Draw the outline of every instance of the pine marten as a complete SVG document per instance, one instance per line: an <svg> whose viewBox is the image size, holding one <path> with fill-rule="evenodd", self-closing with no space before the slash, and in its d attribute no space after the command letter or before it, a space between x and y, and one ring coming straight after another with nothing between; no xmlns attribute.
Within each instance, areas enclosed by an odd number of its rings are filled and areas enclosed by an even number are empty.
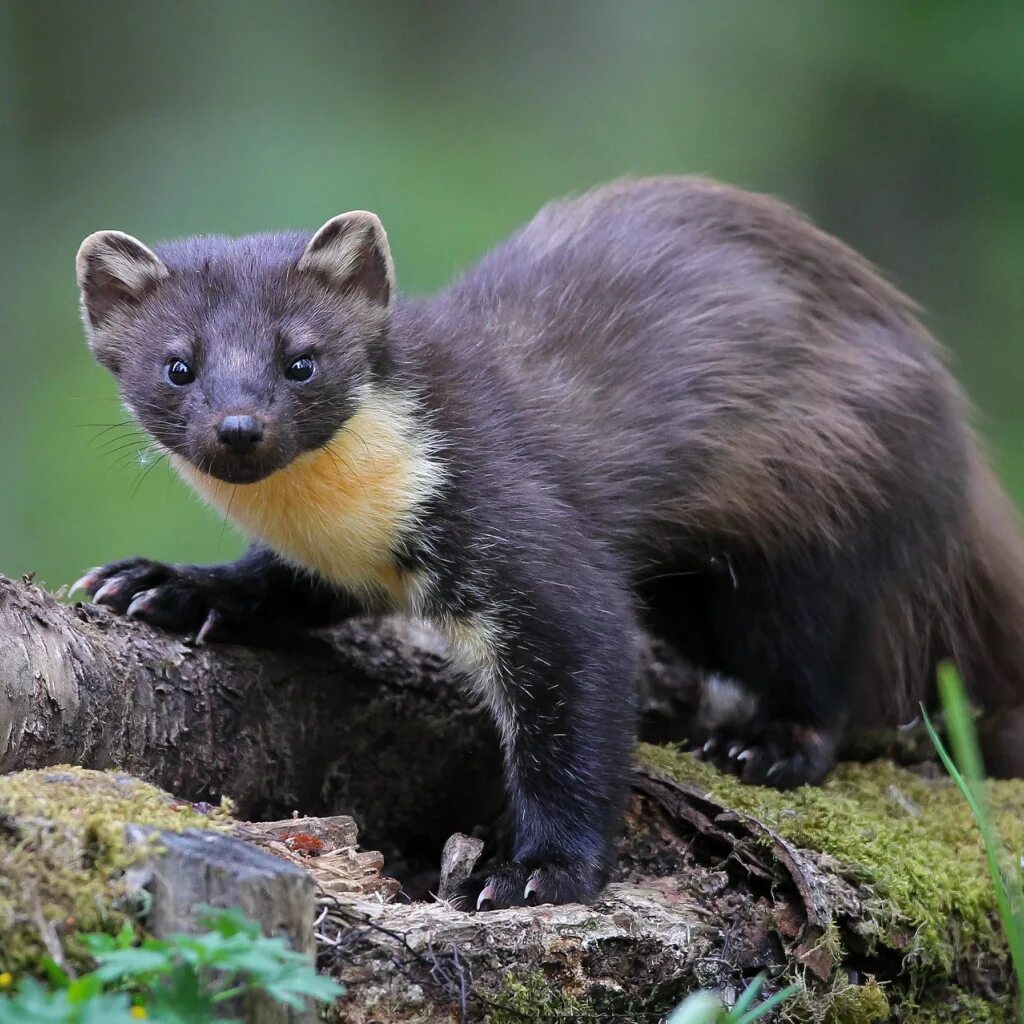
<svg viewBox="0 0 1024 1024"><path fill-rule="evenodd" d="M720 725L699 751L748 782L787 787L819 782L833 765L839 740L867 714L896 723L929 694L936 660L954 657L992 725L986 735L990 770L1005 774L1023 770L1024 560L1012 512L967 425L964 399L911 304L855 253L778 201L698 178L624 180L551 205L435 298L399 298L387 236L374 213L336 215L316 232L190 238L153 248L117 230L89 235L76 259L90 349L117 379L125 403L190 485L253 539L245 557L224 566L165 565L137 558L90 571L79 583L98 604L200 640L240 637L283 626L323 627L361 610L400 611L435 623L496 721L506 760L510 838L507 863L477 880L468 896L478 908L591 899L605 881L628 776L634 725L638 628L649 621L707 675L753 696L744 719Z"/></svg>

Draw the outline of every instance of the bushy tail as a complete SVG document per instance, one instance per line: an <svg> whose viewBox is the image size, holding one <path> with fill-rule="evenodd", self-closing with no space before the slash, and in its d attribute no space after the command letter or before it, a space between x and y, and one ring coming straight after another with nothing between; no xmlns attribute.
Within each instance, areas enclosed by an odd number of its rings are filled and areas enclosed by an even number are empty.
<svg viewBox="0 0 1024 1024"><path fill-rule="evenodd" d="M948 536L946 548L931 566L908 579L890 598L879 619L879 632L875 642L871 685L872 697L854 716L853 730L911 722L918 718L920 702L933 707L936 701L936 665L944 657L956 662L974 702L982 712L980 727L987 770L994 775L1024 777L1024 546L1014 507L980 453L970 462L967 513L959 533Z"/></svg>
<svg viewBox="0 0 1024 1024"><path fill-rule="evenodd" d="M972 467L968 513L960 556L959 578L954 577L953 602L948 619L950 656L958 663L972 697L984 713L980 726L987 770L994 775L1024 777L1024 547L1017 512L988 465L979 457Z"/></svg>

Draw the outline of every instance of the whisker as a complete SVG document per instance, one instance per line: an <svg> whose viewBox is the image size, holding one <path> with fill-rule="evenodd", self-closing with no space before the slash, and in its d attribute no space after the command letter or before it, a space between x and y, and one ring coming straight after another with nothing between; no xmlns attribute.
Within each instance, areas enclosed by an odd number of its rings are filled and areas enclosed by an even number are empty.
<svg viewBox="0 0 1024 1024"><path fill-rule="evenodd" d="M132 449L137 451L141 451L146 443L146 439L141 437L137 437L130 440L122 439L118 439L111 443L117 447L108 447L100 453L100 458L106 458L114 456L121 452Z"/></svg>
<svg viewBox="0 0 1024 1024"><path fill-rule="evenodd" d="M225 512L218 544L218 553L223 543L224 537L230 516L230 514L234 499L237 493L237 486L232 486L228 504Z"/></svg>
<svg viewBox="0 0 1024 1024"><path fill-rule="evenodd" d="M335 462L339 466L347 473L349 477L357 483L366 494L366 483L357 471L355 467L339 452L330 447L325 446L322 450L326 452Z"/></svg>
<svg viewBox="0 0 1024 1024"><path fill-rule="evenodd" d="M349 428L348 432L358 441L363 445L365 455L369 458L370 456L370 449L368 444L361 434L357 431Z"/></svg>
<svg viewBox="0 0 1024 1024"><path fill-rule="evenodd" d="M142 484L148 476L167 456L166 451L160 455L143 469L132 486L129 491L129 499L133 499L138 492Z"/></svg>
<svg viewBox="0 0 1024 1024"><path fill-rule="evenodd" d="M708 570L700 570L697 569L693 570L668 572L644 578L637 581L638 585L642 585L662 580L682 577L686 577L692 575L700 575L705 574Z"/></svg>
<svg viewBox="0 0 1024 1024"><path fill-rule="evenodd" d="M150 461L153 457L161 454L161 450L158 447L150 445L131 452L127 452L118 457L112 464L111 468L121 469L136 464L140 464L147 468L150 464Z"/></svg>
<svg viewBox="0 0 1024 1024"><path fill-rule="evenodd" d="M89 442L100 450L101 454L105 454L112 450L112 446L129 441L140 444L144 443L149 440L145 435L135 432L129 432L108 438L101 442Z"/></svg>
<svg viewBox="0 0 1024 1024"><path fill-rule="evenodd" d="M75 428L104 428L104 432L110 430L135 424L133 420L125 420L116 423L96 422L88 422L71 424Z"/></svg>

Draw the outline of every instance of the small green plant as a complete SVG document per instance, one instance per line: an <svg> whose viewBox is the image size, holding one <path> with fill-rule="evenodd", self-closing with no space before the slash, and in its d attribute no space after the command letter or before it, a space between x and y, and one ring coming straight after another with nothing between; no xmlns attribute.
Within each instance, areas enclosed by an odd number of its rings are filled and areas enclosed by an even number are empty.
<svg viewBox="0 0 1024 1024"><path fill-rule="evenodd" d="M791 985L755 1006L755 1001L767 980L763 973L753 980L739 997L731 1009L726 1009L720 999L711 992L701 991L689 996L668 1018L665 1024L752 1024L800 991L800 986L796 984Z"/></svg>
<svg viewBox="0 0 1024 1024"><path fill-rule="evenodd" d="M1012 861L993 824L989 810L980 750L964 687L957 669L951 663L945 662L938 669L938 684L948 735L953 751L952 758L923 708L924 720L932 741L944 766L963 795L979 828L982 837L987 865L994 889L999 913L1006 936L1017 980L1018 998L1024 999L1024 884L1022 880L1020 857Z"/></svg>
<svg viewBox="0 0 1024 1024"><path fill-rule="evenodd" d="M262 993L281 1004L300 1009L307 998L328 1003L345 992L338 983L317 973L307 957L290 949L284 939L263 937L259 926L236 909L203 908L201 922L209 931L196 935L177 934L164 939L147 939L137 946L134 929L127 924L117 936L95 933L78 936L97 962L96 970L72 980L53 960L46 963L50 988L28 978L19 984L9 998L0 998L0 1024L132 1024L142 1019L158 1024L230 1024L237 1019L219 1015L226 1002L251 993Z"/></svg>
<svg viewBox="0 0 1024 1024"><path fill-rule="evenodd" d="M50 990L31 978L23 981L12 996L0 999L0 1023L5 1024L134 1024L147 1018L145 1008L133 1006L129 995L121 993L104 993L100 982L91 975L87 975L58 990Z"/></svg>

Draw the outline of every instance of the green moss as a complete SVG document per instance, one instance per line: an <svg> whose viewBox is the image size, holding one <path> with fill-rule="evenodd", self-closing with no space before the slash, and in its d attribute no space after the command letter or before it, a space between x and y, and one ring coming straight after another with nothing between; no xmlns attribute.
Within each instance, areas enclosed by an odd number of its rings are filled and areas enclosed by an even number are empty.
<svg viewBox="0 0 1024 1024"><path fill-rule="evenodd" d="M840 872L867 893L863 939L877 939L911 957L916 966L945 972L983 951L1003 957L1006 948L997 924L994 891L986 870L980 837L964 801L947 779L927 779L887 762L841 765L822 786L782 793L766 788L745 786L675 748L641 745L640 756L656 770L676 780L694 784L727 807L750 814L801 847L826 853L840 863ZM1020 822L1024 820L1024 781L989 782L995 820L1014 848L1020 847Z"/></svg>
<svg viewBox="0 0 1024 1024"><path fill-rule="evenodd" d="M848 987L835 993L826 1019L829 1024L880 1024L890 1019L891 1010L889 1000L882 986L872 980L862 985Z"/></svg>
<svg viewBox="0 0 1024 1024"><path fill-rule="evenodd" d="M598 1016L592 1006L584 999L579 999L553 987L541 971L509 975L500 992L494 997L485 1019L486 1024L522 1024L526 1021L536 1024L562 1024L566 1021L582 1024L597 1024Z"/></svg>
<svg viewBox="0 0 1024 1024"><path fill-rule="evenodd" d="M0 971L38 973L40 959L62 948L72 966L87 961L84 951L69 937L80 931L116 930L127 918L122 906L125 894L122 878L126 867L152 850L127 845L124 825L134 823L171 831L224 826L227 816L223 809L206 816L156 788L121 773L106 773L63 766L0 776Z"/></svg>
<svg viewBox="0 0 1024 1024"><path fill-rule="evenodd" d="M909 1009L905 1018L906 1024L1020 1024L1020 1020L1010 998L995 1003L952 988L941 1001L930 1001Z"/></svg>
<svg viewBox="0 0 1024 1024"><path fill-rule="evenodd" d="M991 1003L962 992L951 975L954 971L969 976L983 963L990 980L996 980L1000 963L1008 963L978 832L960 795L945 778L927 779L887 762L840 766L823 787L785 793L744 785L673 747L640 746L640 757L659 773L693 785L727 808L750 814L798 846L830 855L841 874L857 885L866 915L861 921L841 923L857 932L858 956L882 945L898 952L904 965L895 978L884 984L869 977L863 984L850 986L842 969L825 985L806 978L804 989L782 1009L779 1020L836 1024L879 1024L891 1020L917 1024L999 1024L1015 1020L1011 998ZM566 992L539 973L509 977L487 1018L490 1024L521 1024L526 1020L547 1024L572 1020L589 1024L605 1018L591 999ZM1024 814L1024 782L989 783L994 816L1013 848L1017 848ZM838 964L843 959L840 924L834 921L820 940ZM642 1007L634 1019L651 1018L651 1007Z"/></svg>

